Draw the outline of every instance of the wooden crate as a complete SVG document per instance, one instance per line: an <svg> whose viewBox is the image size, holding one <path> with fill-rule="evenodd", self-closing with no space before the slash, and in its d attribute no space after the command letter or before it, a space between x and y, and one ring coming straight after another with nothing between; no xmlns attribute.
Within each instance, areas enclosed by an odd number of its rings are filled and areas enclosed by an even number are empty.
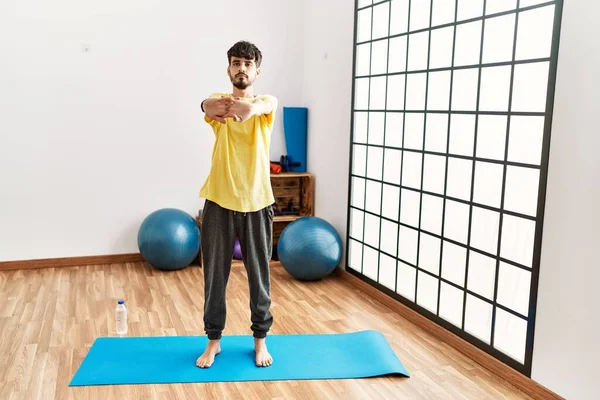
<svg viewBox="0 0 600 400"><path fill-rule="evenodd" d="M307 173L281 173L281 174L271 174L271 184L275 201L274 209L276 216L298 216L313 215L313 183L312 176Z"/></svg>

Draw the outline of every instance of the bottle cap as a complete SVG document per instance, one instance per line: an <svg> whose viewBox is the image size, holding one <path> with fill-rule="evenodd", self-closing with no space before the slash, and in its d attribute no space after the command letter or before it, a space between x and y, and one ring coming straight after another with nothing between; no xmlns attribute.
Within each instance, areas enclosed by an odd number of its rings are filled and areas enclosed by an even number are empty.
<svg viewBox="0 0 600 400"><path fill-rule="evenodd" d="M124 304L124 300L120 300L119 299L118 304Z"/></svg>

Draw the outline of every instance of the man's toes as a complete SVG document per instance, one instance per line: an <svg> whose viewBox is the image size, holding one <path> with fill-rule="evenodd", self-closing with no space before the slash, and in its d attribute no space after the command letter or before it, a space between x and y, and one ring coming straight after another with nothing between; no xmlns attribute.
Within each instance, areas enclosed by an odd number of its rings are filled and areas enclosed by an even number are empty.
<svg viewBox="0 0 600 400"><path fill-rule="evenodd" d="M209 366L210 366L211 362L210 364L209 360L201 359L200 358L196 361L196 365L201 368L205 368Z"/></svg>

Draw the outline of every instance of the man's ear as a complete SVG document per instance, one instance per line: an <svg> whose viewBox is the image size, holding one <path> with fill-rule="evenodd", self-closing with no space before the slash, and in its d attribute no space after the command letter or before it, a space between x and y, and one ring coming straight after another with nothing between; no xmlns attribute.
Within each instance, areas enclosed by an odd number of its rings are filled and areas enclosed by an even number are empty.
<svg viewBox="0 0 600 400"><path fill-rule="evenodd" d="M260 66L258 69L257 67L256 73L257 78L260 74L261 70Z"/></svg>

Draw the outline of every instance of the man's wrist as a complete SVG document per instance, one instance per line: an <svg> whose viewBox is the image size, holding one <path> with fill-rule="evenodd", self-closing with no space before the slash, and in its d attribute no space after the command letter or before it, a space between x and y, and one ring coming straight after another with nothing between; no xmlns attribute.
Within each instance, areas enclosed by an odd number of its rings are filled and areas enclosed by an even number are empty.
<svg viewBox="0 0 600 400"><path fill-rule="evenodd" d="M202 101L201 106L202 111L206 113L206 110L207 106L211 106L210 105L214 99L212 98L207 98Z"/></svg>

